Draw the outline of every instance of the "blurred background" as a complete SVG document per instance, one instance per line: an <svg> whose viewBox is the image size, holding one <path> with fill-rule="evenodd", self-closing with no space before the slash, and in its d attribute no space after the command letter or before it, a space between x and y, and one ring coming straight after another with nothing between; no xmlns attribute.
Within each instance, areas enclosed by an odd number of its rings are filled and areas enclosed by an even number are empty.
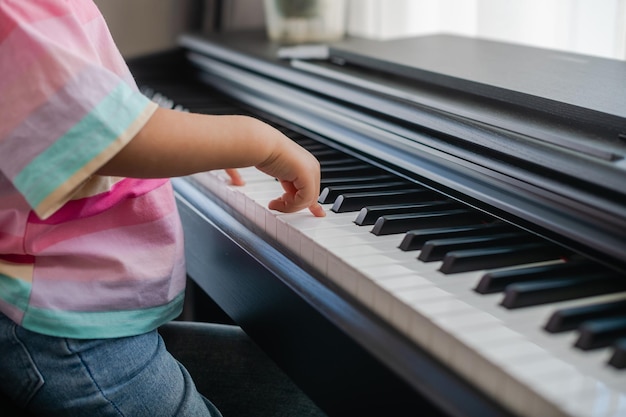
<svg viewBox="0 0 626 417"><path fill-rule="evenodd" d="M617 59L626 60L626 0L347 0L346 35L377 39L387 39L441 32L473 36ZM179 34L186 31L223 32L238 30L263 29L267 26L263 0L95 0L105 17L122 53L128 58L173 47Z"/></svg>

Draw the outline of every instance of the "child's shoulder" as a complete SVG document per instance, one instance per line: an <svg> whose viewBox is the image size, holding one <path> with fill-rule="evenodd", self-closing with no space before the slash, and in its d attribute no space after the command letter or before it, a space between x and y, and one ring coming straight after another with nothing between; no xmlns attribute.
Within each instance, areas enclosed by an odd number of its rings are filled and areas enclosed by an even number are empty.
<svg viewBox="0 0 626 417"><path fill-rule="evenodd" d="M12 22L19 25L26 25L49 19L72 16L83 23L86 23L94 19L102 16L96 4L91 0L67 0L63 1L53 0L39 0L35 1L13 0L0 0L0 17L4 20ZM8 26L3 25L3 28Z"/></svg>

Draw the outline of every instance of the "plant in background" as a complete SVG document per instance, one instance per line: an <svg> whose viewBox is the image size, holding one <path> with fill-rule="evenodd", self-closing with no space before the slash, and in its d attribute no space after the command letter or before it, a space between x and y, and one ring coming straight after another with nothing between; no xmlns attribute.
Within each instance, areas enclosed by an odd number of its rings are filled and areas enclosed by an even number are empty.
<svg viewBox="0 0 626 417"><path fill-rule="evenodd" d="M320 11L320 0L274 0L276 5L277 12L284 18L310 18L319 15Z"/></svg>
<svg viewBox="0 0 626 417"><path fill-rule="evenodd" d="M346 0L264 0L267 32L270 39L286 44L293 44L309 42L325 42L337 40L343 37L345 30Z"/></svg>

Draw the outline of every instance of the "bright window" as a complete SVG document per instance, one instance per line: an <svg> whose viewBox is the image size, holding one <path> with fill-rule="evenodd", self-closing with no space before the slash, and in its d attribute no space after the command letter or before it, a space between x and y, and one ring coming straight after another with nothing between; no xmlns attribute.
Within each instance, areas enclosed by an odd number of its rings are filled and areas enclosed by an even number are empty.
<svg viewBox="0 0 626 417"><path fill-rule="evenodd" d="M432 33L452 33L562 50L610 58L626 59L626 0L395 0L351 0L348 27L349 34L379 39L386 39Z"/></svg>

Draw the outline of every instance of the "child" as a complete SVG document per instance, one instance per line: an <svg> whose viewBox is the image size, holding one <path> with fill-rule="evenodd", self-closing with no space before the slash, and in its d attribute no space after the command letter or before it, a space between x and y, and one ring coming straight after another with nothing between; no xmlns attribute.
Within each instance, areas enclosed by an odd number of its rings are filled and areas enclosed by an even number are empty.
<svg viewBox="0 0 626 417"><path fill-rule="evenodd" d="M225 168L236 185L244 184L235 167L253 166L281 181L285 193L269 203L269 208L288 213L307 208L314 216L325 216L318 202L320 164L307 152L267 124L246 116L207 116L162 109L141 95L111 38L101 14L91 0L0 0L0 191L0 391L22 407L41 415L84 416L220 416L212 404L198 393L186 370L167 352L156 329L179 315L182 307L185 282L182 233L170 183L166 178ZM245 339L240 331L227 342ZM252 408L249 415L263 415ZM320 412L311 407L310 416Z"/></svg>

